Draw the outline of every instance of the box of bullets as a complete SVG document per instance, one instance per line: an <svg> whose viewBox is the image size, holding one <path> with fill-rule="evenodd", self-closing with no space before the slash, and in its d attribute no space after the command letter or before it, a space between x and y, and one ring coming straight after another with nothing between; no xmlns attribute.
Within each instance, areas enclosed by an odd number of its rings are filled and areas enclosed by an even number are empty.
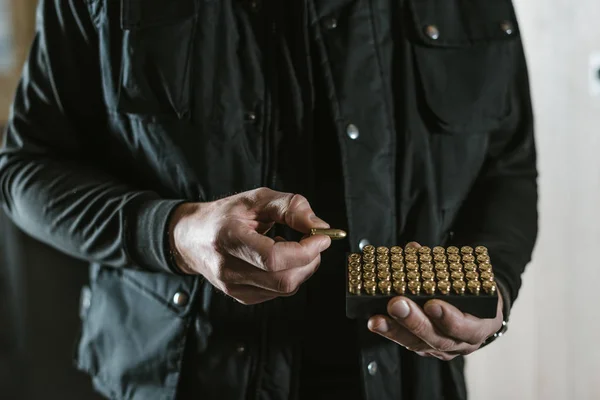
<svg viewBox="0 0 600 400"><path fill-rule="evenodd" d="M487 249L483 246L472 247L468 246L459 247L453 246L446 247L437 246L432 249L428 247L376 247L369 245L363 248L361 253L348 254L346 281L346 313L349 318L368 318L377 314L387 314L387 304L394 296L405 296L421 306L431 299L439 299L451 304L463 312L479 318L492 318L496 316L498 300L497 287L494 277L491 259Z"/></svg>

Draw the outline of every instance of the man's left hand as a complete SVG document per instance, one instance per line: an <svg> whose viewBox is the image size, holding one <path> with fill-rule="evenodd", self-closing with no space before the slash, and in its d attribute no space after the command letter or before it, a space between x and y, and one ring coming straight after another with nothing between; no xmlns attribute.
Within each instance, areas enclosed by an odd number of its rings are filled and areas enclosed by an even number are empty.
<svg viewBox="0 0 600 400"><path fill-rule="evenodd" d="M405 297L396 297L390 300L387 309L389 316L377 315L369 319L368 326L370 330L387 338L422 356L433 357L448 361L460 355L467 355L479 349L485 340L501 329L503 318L502 296L498 293L499 298L496 317L492 319L479 319L469 314L465 314L450 304L440 300L432 300L426 303L423 309L413 302Z"/></svg>

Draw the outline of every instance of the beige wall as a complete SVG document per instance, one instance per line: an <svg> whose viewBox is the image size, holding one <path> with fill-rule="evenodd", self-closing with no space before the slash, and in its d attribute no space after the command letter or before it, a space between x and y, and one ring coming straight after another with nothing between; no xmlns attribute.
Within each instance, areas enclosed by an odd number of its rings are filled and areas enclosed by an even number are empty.
<svg viewBox="0 0 600 400"><path fill-rule="evenodd" d="M22 63L24 61L28 51L32 37L34 28L35 0L10 0L13 19L12 25L14 29L15 37L14 36L17 62L12 72L7 74L0 74L0 125L7 121L8 111L18 79L20 75Z"/></svg>
<svg viewBox="0 0 600 400"><path fill-rule="evenodd" d="M468 358L468 375L472 399L493 400L596 400L600 398L600 260L596 255L600 244L600 96L592 97L589 92L588 60L590 53L600 51L600 0L515 0L528 54L537 122L541 195L541 231L533 262L526 274L521 295L515 306L509 332L494 345Z"/></svg>

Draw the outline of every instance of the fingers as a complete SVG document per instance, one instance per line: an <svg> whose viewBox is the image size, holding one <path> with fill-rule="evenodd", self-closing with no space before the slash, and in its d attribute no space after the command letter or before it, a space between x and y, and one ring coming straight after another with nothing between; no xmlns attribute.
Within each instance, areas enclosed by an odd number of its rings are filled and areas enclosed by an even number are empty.
<svg viewBox="0 0 600 400"><path fill-rule="evenodd" d="M305 266L312 263L319 257L321 252L325 251L331 244L331 239L323 235L317 235L303 239L298 242L290 241L276 241L242 225L231 229L229 233L229 253L265 271L273 272L286 270Z"/></svg>
<svg viewBox="0 0 600 400"><path fill-rule="evenodd" d="M424 355L430 355L445 360L451 359L458 355L464 355L469 354L479 348L479 344L471 344L446 335L438 329L415 303L403 297L396 297L388 303L388 312L391 317L377 316L369 320L369 329L411 350Z"/></svg>
<svg viewBox="0 0 600 400"><path fill-rule="evenodd" d="M409 350L417 352L422 351L431 350L431 347L392 319L385 316L379 315L371 318L368 322L368 328L373 332L381 335L401 345Z"/></svg>
<svg viewBox="0 0 600 400"><path fill-rule="evenodd" d="M433 300L425 304L424 310L439 332L458 341L465 342L472 345L477 345L482 343L485 339L496 331L489 320L484 320L463 313L455 307L445 302L438 300Z"/></svg>
<svg viewBox="0 0 600 400"><path fill-rule="evenodd" d="M311 228L330 228L328 224L317 217L311 207L307 199L303 196L296 194L283 193L264 188L253 191L251 195L255 196L255 205L253 208L257 213L260 219L265 219L286 225L299 232L308 233Z"/></svg>
<svg viewBox="0 0 600 400"><path fill-rule="evenodd" d="M388 313L396 322L412 334L427 344L433 349L445 352L450 351L454 351L462 344L451 338L447 337L439 333L429 319L415 303L404 297L396 297L388 302Z"/></svg>
<svg viewBox="0 0 600 400"><path fill-rule="evenodd" d="M240 303L246 305L254 305L269 301L281 296L281 295L268 290L246 285L229 285L221 289L226 295L231 297Z"/></svg>
<svg viewBox="0 0 600 400"><path fill-rule="evenodd" d="M267 272L259 269L241 260L232 257L228 257L219 270L219 274L217 278L221 283L226 293L233 287L243 286L268 291L276 296L290 296L296 293L302 284L312 276L319 266L320 261L320 257L318 257L306 266L278 272Z"/></svg>

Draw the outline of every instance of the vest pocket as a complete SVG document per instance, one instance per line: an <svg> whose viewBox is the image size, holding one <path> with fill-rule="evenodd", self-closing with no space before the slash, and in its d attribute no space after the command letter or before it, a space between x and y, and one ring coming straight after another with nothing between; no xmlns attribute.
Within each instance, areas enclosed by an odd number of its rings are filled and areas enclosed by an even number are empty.
<svg viewBox="0 0 600 400"><path fill-rule="evenodd" d="M179 118L186 118L189 114L192 90L192 54L197 21L198 0L121 0L121 9L122 53L117 104L118 111L132 114L175 115Z"/></svg>
<svg viewBox="0 0 600 400"><path fill-rule="evenodd" d="M472 0L468 1L454 0L409 0L408 36L414 56L419 100L433 131L449 133L484 133L495 128L503 118L510 113L508 97L509 86L513 77L520 44L518 25L513 6L510 0Z"/></svg>

